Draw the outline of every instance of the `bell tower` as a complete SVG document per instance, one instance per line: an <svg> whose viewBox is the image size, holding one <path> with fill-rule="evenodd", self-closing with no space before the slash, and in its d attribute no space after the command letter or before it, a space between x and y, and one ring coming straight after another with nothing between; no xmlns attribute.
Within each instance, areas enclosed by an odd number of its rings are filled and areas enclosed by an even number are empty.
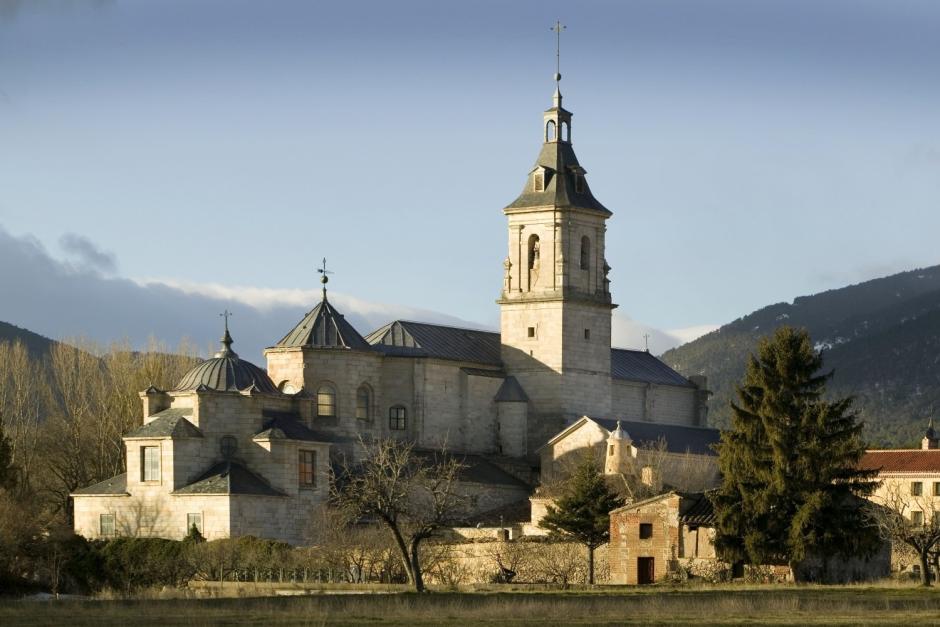
<svg viewBox="0 0 940 627"><path fill-rule="evenodd" d="M612 304L605 253L606 220L613 214L594 197L572 147L572 114L561 106L560 73L556 72L553 106L543 113L541 150L519 197L504 209L508 222L508 254L505 260L503 288L500 296L502 359L509 374L516 377L531 401L529 441L536 448L568 421L583 415L604 417L610 414L611 311L616 305Z"/></svg>

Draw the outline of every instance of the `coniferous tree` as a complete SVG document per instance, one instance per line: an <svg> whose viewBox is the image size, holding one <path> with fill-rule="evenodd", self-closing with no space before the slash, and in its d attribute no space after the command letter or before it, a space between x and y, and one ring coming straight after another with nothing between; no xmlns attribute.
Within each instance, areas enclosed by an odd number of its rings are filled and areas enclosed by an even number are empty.
<svg viewBox="0 0 940 627"><path fill-rule="evenodd" d="M723 433L718 448L723 483L712 496L718 520L716 547L721 557L730 562L744 561L754 564L787 563L797 578L796 565L811 555L825 561L833 555L870 555L877 543L877 532L865 517L858 498L871 494L875 486L874 473L856 468L865 448L860 437L862 425L852 411L852 398L829 401L822 398L832 373L819 374L823 362L806 331L781 326L772 337L761 341L756 356L750 356L743 384L737 390L739 404L732 403L732 427Z"/></svg>
<svg viewBox="0 0 940 627"><path fill-rule="evenodd" d="M609 541L609 512L623 504L622 499L609 488L593 456L586 456L583 462L579 464L574 473L564 484L562 497L557 500L556 506L549 505L545 517L540 521L539 526L552 532L567 536L586 546L588 553L588 584L594 584L594 550Z"/></svg>

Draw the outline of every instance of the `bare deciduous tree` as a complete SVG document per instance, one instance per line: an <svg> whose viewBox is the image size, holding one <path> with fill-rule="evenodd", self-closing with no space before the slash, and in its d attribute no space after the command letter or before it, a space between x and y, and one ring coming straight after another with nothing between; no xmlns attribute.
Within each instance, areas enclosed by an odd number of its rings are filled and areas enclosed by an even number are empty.
<svg viewBox="0 0 940 627"><path fill-rule="evenodd" d="M389 439L366 442L360 440L359 444L363 449L363 460L357 465L346 463L332 483L333 496L336 503L354 514L357 519L374 519L387 527L399 552L410 583L420 592L425 590L422 574L420 556L421 542L434 536L442 528L455 523L467 512L468 498L457 491L458 475L463 465L445 452L427 454L415 450L413 444Z"/></svg>
<svg viewBox="0 0 940 627"><path fill-rule="evenodd" d="M867 517L877 528L882 538L896 547L908 547L919 559L921 583L924 586L931 586L931 563L940 552L940 508L935 498L921 496L903 495L899 484L889 484L884 495L879 497L872 497L872 502L867 508Z"/></svg>

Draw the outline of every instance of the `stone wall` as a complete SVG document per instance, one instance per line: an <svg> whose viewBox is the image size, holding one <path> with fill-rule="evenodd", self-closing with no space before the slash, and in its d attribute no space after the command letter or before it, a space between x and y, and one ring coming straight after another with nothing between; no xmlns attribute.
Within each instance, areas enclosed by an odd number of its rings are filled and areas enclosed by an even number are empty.
<svg viewBox="0 0 940 627"><path fill-rule="evenodd" d="M679 525L678 518L679 496L673 495L644 506L634 508L628 507L613 511L610 516L611 532L609 547L610 579L611 583L624 584L636 584L640 582L639 571L640 558L653 558L654 581L659 581L667 577L670 572L676 569L679 556ZM641 525L651 525L651 535L647 538L641 538Z"/></svg>
<svg viewBox="0 0 940 627"><path fill-rule="evenodd" d="M654 384L619 380L612 380L612 412L617 418L630 421L644 421L660 423L700 426L700 415L698 390L696 388Z"/></svg>

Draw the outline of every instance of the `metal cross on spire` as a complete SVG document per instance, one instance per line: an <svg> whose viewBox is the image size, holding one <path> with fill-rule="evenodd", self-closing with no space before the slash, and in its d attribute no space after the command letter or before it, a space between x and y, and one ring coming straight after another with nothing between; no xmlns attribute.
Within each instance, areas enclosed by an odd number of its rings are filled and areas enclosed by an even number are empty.
<svg viewBox="0 0 940 627"><path fill-rule="evenodd" d="M322 275L320 281L323 286L322 290L324 300L326 297L326 285L329 280L328 275L333 274L332 271L327 270L327 262L326 258L323 258L321 267L317 269L317 272Z"/></svg>
<svg viewBox="0 0 940 627"><path fill-rule="evenodd" d="M646 352L649 352L649 341L650 335L651 334L647 333L643 335L645 342L645 348Z"/></svg>
<svg viewBox="0 0 940 627"><path fill-rule="evenodd" d="M224 318L225 331L228 333L228 319L234 314L226 309L221 313L220 312L219 316Z"/></svg>
<svg viewBox="0 0 940 627"><path fill-rule="evenodd" d="M560 68L560 36L562 31L566 29L566 26L561 23L560 20L556 20L556 24L549 29L556 33L556 72L554 77L557 84L561 79Z"/></svg>

